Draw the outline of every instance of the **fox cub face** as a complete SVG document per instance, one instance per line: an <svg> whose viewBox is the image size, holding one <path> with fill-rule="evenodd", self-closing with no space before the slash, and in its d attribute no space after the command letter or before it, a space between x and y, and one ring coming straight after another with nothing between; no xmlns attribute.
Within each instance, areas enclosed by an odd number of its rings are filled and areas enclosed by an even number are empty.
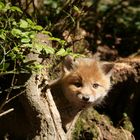
<svg viewBox="0 0 140 140"><path fill-rule="evenodd" d="M106 63L106 64L99 62L93 58L79 58L75 60L72 57L68 56L65 59L63 67L62 87L63 92L68 101L75 106L76 106L82 109L83 108L99 103L107 93L111 86L110 81L111 70L113 65L111 64Z"/></svg>

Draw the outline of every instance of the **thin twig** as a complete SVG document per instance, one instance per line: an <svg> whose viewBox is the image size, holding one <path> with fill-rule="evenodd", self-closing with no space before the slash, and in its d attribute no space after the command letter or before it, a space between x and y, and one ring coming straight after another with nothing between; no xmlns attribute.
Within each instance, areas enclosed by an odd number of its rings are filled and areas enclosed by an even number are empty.
<svg viewBox="0 0 140 140"><path fill-rule="evenodd" d="M12 90L14 85L15 78L15 74L13 74L11 85L11 87L8 93L7 92L6 101L8 100Z"/></svg>
<svg viewBox="0 0 140 140"><path fill-rule="evenodd" d="M9 90L5 99L1 105L0 107L0 111L1 111L3 107L11 101L25 92L25 90L22 91L18 94L14 96L9 99L10 94L14 88L15 76L15 75L14 73L11 84L11 88Z"/></svg>
<svg viewBox="0 0 140 140"><path fill-rule="evenodd" d="M26 0L26 6L24 10L23 8L25 7L22 8L23 12L23 13L20 18L23 17L24 14L27 13L27 9L28 10L30 5L32 2L32 0L28 2L28 0Z"/></svg>
<svg viewBox="0 0 140 140"><path fill-rule="evenodd" d="M2 103L0 107L0 112L8 100L11 92L13 88L15 78L15 74L13 74L11 85L11 87L8 92L5 99Z"/></svg>
<svg viewBox="0 0 140 140"><path fill-rule="evenodd" d="M15 96L14 96L7 100L5 104L9 103L11 101L25 92L25 90L24 90L18 94Z"/></svg>
<svg viewBox="0 0 140 140"><path fill-rule="evenodd" d="M13 109L15 108L12 108L8 110L3 112L3 113L0 114L0 118L1 117L15 110Z"/></svg>

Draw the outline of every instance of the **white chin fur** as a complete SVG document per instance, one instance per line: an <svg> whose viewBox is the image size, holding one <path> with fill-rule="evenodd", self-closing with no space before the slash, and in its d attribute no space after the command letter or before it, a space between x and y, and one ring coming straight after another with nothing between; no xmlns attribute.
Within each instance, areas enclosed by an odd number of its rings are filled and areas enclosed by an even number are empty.
<svg viewBox="0 0 140 140"><path fill-rule="evenodd" d="M106 94L101 93L103 94L101 94L100 92L99 94L93 95L89 95L89 97L90 97L88 101L83 102L82 98L83 96L84 95L80 94L76 97L78 97L80 101L79 103L79 106L81 106L81 104L88 105L95 105L100 104L102 100L105 96ZM76 103L77 105L77 102Z"/></svg>
<svg viewBox="0 0 140 140"><path fill-rule="evenodd" d="M90 96L89 102L93 103L100 99L104 98L105 95L103 94L97 94L94 96Z"/></svg>
<svg viewBox="0 0 140 140"><path fill-rule="evenodd" d="M90 97L88 101L86 102L92 104L93 104L97 101L102 100L105 96L107 94L97 94L93 96L93 95L88 96ZM82 99L82 94L79 94L78 97L81 101Z"/></svg>

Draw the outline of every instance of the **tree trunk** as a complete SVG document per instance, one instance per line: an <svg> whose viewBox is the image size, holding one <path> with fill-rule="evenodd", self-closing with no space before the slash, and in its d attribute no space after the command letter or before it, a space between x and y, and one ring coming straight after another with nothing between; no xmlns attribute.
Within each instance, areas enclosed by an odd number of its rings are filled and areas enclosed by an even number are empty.
<svg viewBox="0 0 140 140"><path fill-rule="evenodd" d="M63 130L61 125L61 121L59 113L56 107L49 89L44 93L41 93L40 89L38 88L39 84L42 84L39 81L37 85L36 82L36 76L38 75L33 74L29 79L26 84L27 84L26 89L26 94L25 94L19 98L22 104L24 109L26 109L26 112L25 112L29 122L30 122L31 132L29 135L29 139L39 140L54 140L52 139L61 140L65 140L65 134ZM45 95L42 95L43 94Z"/></svg>

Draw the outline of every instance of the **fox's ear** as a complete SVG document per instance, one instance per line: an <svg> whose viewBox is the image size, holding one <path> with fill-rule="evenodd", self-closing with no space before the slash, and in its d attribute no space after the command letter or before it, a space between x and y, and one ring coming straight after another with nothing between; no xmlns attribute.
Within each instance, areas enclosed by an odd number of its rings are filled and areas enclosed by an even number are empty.
<svg viewBox="0 0 140 140"><path fill-rule="evenodd" d="M76 63L73 57L69 55L65 57L63 64L63 71L64 73L68 73L74 69L76 65Z"/></svg>
<svg viewBox="0 0 140 140"><path fill-rule="evenodd" d="M113 63L105 62L103 62L101 68L102 66L102 70L103 70L105 74L111 76L112 74L112 72L114 65Z"/></svg>

